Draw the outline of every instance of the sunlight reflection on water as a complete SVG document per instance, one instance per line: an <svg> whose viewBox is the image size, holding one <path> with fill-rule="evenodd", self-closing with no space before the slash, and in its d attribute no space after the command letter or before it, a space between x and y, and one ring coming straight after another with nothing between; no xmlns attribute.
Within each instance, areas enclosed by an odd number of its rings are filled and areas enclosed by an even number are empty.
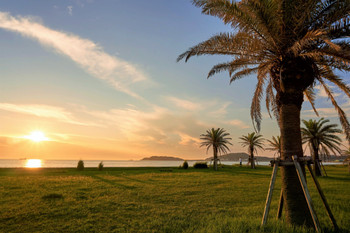
<svg viewBox="0 0 350 233"><path fill-rule="evenodd" d="M42 160L38 159L29 159L25 161L27 162L26 163L24 167L31 168L38 168L42 167Z"/></svg>

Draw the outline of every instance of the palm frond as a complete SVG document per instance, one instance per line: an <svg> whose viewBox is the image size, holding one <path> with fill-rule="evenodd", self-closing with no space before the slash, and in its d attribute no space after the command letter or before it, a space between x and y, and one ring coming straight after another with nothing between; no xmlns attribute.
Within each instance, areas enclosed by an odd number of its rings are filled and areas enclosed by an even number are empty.
<svg viewBox="0 0 350 233"><path fill-rule="evenodd" d="M319 115L315 107L315 94L312 86L311 86L304 91L304 95L308 100L312 107L316 115L319 116Z"/></svg>
<svg viewBox="0 0 350 233"><path fill-rule="evenodd" d="M338 113L340 122L344 131L347 140L350 141L350 125L347 119L345 112L340 108L335 99L332 92L320 77L318 80L324 89L332 103Z"/></svg>

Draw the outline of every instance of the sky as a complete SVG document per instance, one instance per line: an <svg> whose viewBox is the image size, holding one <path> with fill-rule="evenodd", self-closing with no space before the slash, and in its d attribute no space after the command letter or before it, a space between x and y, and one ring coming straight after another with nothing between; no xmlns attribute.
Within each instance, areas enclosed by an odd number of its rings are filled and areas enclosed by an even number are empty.
<svg viewBox="0 0 350 233"><path fill-rule="evenodd" d="M250 105L257 77L253 75L229 85L229 77L226 72L207 80L207 73L213 65L223 61L228 61L231 57L209 56L194 58L187 62L176 62L176 58L190 47L220 32L233 31L217 18L201 14L201 10L192 5L190 0L165 1L161 0L138 0L132 1L110 0L18 0L0 2L0 151L0 159L36 158L41 159L70 159L135 160L150 156L174 156L186 159L203 159L212 155L200 146L199 136L212 127L225 129L232 137L231 152L247 152L239 143L239 137L254 131L250 117ZM316 87L318 99L316 103L321 117L329 118L332 123L339 123L335 112L324 92ZM260 133L268 139L279 134L276 120L270 118L263 106L263 121ZM350 104L347 98L335 90L336 98L349 116ZM306 101L302 111L302 119L317 118ZM47 139L37 143L29 137L33 131L41 131ZM274 157L272 151L259 151L258 155ZM338 74L345 79L350 74Z"/></svg>

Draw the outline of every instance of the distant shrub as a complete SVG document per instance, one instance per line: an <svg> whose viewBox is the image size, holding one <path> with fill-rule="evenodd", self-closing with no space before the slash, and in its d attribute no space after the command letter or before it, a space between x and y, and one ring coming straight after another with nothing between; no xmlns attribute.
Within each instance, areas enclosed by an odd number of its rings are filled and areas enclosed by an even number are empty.
<svg viewBox="0 0 350 233"><path fill-rule="evenodd" d="M206 162L196 162L193 166L194 168L203 169L208 168L208 166Z"/></svg>
<svg viewBox="0 0 350 233"><path fill-rule="evenodd" d="M187 161L184 161L182 167L184 169L188 169L189 166Z"/></svg>
<svg viewBox="0 0 350 233"><path fill-rule="evenodd" d="M77 166L77 170L84 170L84 161L80 160L79 159Z"/></svg>
<svg viewBox="0 0 350 233"><path fill-rule="evenodd" d="M103 170L104 165L102 161L101 161L98 166L98 170L101 171Z"/></svg>
<svg viewBox="0 0 350 233"><path fill-rule="evenodd" d="M62 194L52 193L50 194L49 194L42 196L42 199L63 199L63 195Z"/></svg>

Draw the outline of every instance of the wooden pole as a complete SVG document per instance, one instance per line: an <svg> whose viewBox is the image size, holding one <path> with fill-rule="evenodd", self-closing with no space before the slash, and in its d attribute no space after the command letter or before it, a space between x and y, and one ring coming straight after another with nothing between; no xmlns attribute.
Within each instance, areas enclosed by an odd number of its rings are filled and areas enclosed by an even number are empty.
<svg viewBox="0 0 350 233"><path fill-rule="evenodd" d="M283 201L284 203L283 198L283 191L281 188L281 191L280 196L278 209L277 214L277 219L280 219L282 215L283 205Z"/></svg>
<svg viewBox="0 0 350 233"><path fill-rule="evenodd" d="M303 174L303 172L299 163L297 160L299 158L296 156L292 156L293 160L298 176L304 193L309 209L311 215L315 226L315 230L318 232L321 232L321 230L319 222L316 214L314 210L312 200L309 191L307 187L306 180Z"/></svg>
<svg viewBox="0 0 350 233"><path fill-rule="evenodd" d="M272 174L270 184L265 207L263 216L261 225L265 225L267 221L268 215L269 210L272 196L274 186L276 178L276 176L278 168L278 164L275 163L274 165Z"/></svg>
<svg viewBox="0 0 350 233"><path fill-rule="evenodd" d="M318 181L317 180L313 171L312 170L311 166L308 163L307 166L313 179L313 180L320 195L324 205L327 211L329 217L336 231L337 230L339 229L335 219L331 211L325 196Z"/></svg>
<svg viewBox="0 0 350 233"><path fill-rule="evenodd" d="M324 166L322 162L323 161L320 162L322 167L326 177L327 176L328 176Z"/></svg>

